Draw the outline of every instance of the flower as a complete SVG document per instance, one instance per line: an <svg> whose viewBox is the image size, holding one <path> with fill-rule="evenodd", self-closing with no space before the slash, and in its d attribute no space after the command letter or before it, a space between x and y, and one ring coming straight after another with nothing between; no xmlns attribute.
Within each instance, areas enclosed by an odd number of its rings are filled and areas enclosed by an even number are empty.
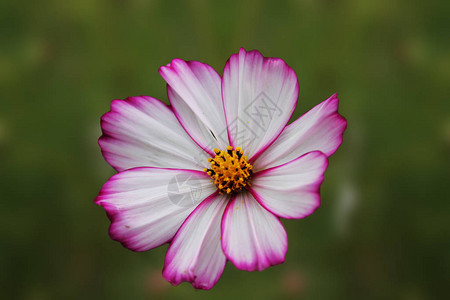
<svg viewBox="0 0 450 300"><path fill-rule="evenodd" d="M209 65L194 61L175 59L169 64L160 68L160 74L168 82L167 91L171 106L147 96L135 97L112 101L111 110L101 117L102 135L99 142L105 160L119 172L110 178L100 191L94 202L104 207L111 222L110 237L133 251L145 251L170 242L163 271L163 277L175 286L186 280L198 289L210 289L218 282L228 259L239 269L250 271L261 270L283 262L288 248L287 234L279 218L303 218L313 213L320 204L319 191L328 162L327 158L335 152L341 143L346 121L338 112L338 99L336 94L313 108L291 124L286 126L296 106L299 86L295 72L280 58L264 58L260 52L240 49L239 53L232 55L225 65L222 77Z"/></svg>

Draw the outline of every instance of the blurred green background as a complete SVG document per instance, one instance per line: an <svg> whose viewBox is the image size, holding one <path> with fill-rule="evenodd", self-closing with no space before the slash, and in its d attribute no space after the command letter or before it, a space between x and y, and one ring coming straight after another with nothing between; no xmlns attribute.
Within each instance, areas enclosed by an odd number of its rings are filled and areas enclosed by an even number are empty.
<svg viewBox="0 0 450 300"><path fill-rule="evenodd" d="M450 200L448 188L450 181L450 26L447 1L327 1L323 0L285 1L91 1L18 1L0 1L0 186L1 190L0 227L0 298L5 299L85 299L206 298L228 299L234 297L329 299L436 299L446 294L450 277ZM340 111L349 121L343 145L331 159L322 189L322 207L307 219L285 221L290 243L285 263L262 272L250 273L238 270L229 262L219 283L209 292L196 291L187 283L174 287L162 280L161 271L167 245L142 253L133 253L110 239L107 232L109 223L102 208L94 205L93 200L101 186L115 172L102 158L97 142L100 132L99 117L108 110L110 100L145 94L167 101L165 81L157 73L158 68L176 58L201 61L212 65L220 74L228 57L242 47L260 50L264 55L281 57L298 73L301 94L294 119L337 91L341 100Z"/></svg>

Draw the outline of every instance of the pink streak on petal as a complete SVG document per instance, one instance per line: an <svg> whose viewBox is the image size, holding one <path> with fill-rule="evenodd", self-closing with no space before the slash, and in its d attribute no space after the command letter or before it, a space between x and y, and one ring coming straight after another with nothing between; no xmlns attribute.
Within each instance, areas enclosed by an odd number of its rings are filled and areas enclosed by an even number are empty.
<svg viewBox="0 0 450 300"><path fill-rule="evenodd" d="M347 121L338 112L338 108L339 100L335 94L328 99L317 105L291 124L286 127L273 144L268 147L254 163L254 167L256 171L280 165L290 161L306 153L313 151L321 151L330 157L338 148L342 142L343 134L347 125Z"/></svg>
<svg viewBox="0 0 450 300"><path fill-rule="evenodd" d="M199 289L210 289L216 284L223 272L226 262L226 258L222 251L220 241L220 229L221 217L226 206L228 196L218 195L217 192L203 201L190 215L185 221L177 233L170 246L166 256L163 274L164 278L174 285L177 285L184 281L192 283L193 287Z"/></svg>
<svg viewBox="0 0 450 300"><path fill-rule="evenodd" d="M298 94L298 83L296 74L284 61L278 58L265 58L256 50L247 52L242 47L238 54L233 54L228 60L224 69L222 83L222 95L228 134L232 146L239 146L249 153L250 161L254 160L275 140L289 120L296 107ZM267 123L253 119L252 112L259 96L265 94L271 105L275 105L282 115L270 118ZM240 138L235 135L238 133L246 138ZM236 126L236 130L232 130L230 126Z"/></svg>
<svg viewBox="0 0 450 300"><path fill-rule="evenodd" d="M209 176L203 172L191 170L171 169L145 167L126 170L115 175L103 186L95 200L96 204L103 206L111 222L109 232L112 239L121 242L123 246L134 251L145 251L159 246L170 241L183 222L201 201L216 191L215 185L211 184ZM198 196L197 201L191 205L180 205L180 203L174 203L169 193L169 186L175 176L187 176L190 183L196 185ZM179 195L185 194L189 196L190 190L179 190Z"/></svg>
<svg viewBox="0 0 450 300"><path fill-rule="evenodd" d="M278 218L263 208L253 197L250 193L242 193L235 196L229 203L222 219L222 247L226 256L237 268L248 271L261 271L270 266L276 265L284 262L285 257L288 247L286 231Z"/></svg>
<svg viewBox="0 0 450 300"><path fill-rule="evenodd" d="M314 151L303 155L289 162L282 165L254 173L252 182L252 186L249 190L261 205L274 214L283 218L303 218L313 213L320 205L320 189L328 163L327 156L319 151Z"/></svg>

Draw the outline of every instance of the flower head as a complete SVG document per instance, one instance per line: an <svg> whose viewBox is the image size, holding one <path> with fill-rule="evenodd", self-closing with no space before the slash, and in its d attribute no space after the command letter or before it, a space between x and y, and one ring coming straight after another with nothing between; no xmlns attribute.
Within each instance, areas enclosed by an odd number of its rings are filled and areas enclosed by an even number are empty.
<svg viewBox="0 0 450 300"><path fill-rule="evenodd" d="M103 134L98 141L104 157L119 173L111 177L101 190L95 201L105 209L111 221L110 236L131 250L145 251L170 242L162 275L174 285L188 280L195 288L209 289L217 283L228 259L239 269L250 271L261 270L284 261L288 246L286 232L279 218L303 218L313 213L320 204L319 191L328 162L327 158L335 152L341 143L346 121L338 112L338 99L336 94L318 105L292 123L286 126L297 104L298 84L295 72L280 58L264 58L259 52L241 50L227 61L221 78L210 66L199 62L176 59L159 70L166 82L170 106L146 95L111 102L111 110L101 118Z"/></svg>

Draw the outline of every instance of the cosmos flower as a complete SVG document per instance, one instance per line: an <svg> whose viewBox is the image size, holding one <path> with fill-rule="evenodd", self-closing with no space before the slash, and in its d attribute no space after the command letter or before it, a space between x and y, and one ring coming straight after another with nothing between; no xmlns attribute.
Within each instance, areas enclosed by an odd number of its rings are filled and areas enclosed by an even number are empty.
<svg viewBox="0 0 450 300"><path fill-rule="evenodd" d="M328 164L328 157L334 153L341 143L346 121L338 112L338 97L334 95L313 108L291 124L287 125L297 104L299 86L296 74L281 58L264 58L259 52L241 50L227 61L222 78L211 66L198 62L175 59L169 64L160 68L160 74L168 82L167 90L170 106L148 96L132 97L122 100L113 100L110 111L101 118L102 135L99 144L106 161L119 172L110 178L100 191L94 202L104 207L111 222L110 237L132 251L145 251L170 242L163 270L163 277L175 286L186 280L198 289L210 289L217 283L228 260L240 269L248 271L261 270L284 262L288 247L287 234L279 218L296 219L303 218L313 213L320 204L319 190Z"/></svg>

